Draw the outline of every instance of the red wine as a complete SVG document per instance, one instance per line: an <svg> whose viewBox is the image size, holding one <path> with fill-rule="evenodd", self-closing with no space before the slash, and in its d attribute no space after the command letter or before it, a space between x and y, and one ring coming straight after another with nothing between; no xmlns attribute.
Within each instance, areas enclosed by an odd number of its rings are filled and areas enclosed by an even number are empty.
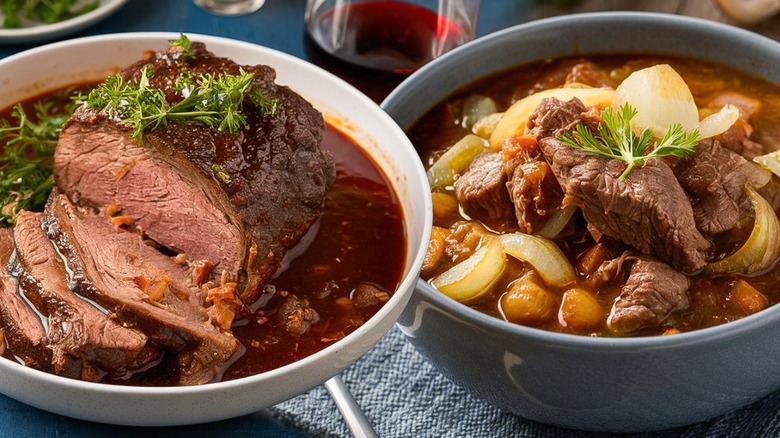
<svg viewBox="0 0 780 438"><path fill-rule="evenodd" d="M344 61L373 69L403 74L411 73L425 63L462 43L463 33L459 27L434 11L412 4L384 1L356 3L336 7L322 14L309 24L310 37L326 52Z"/></svg>
<svg viewBox="0 0 780 438"><path fill-rule="evenodd" d="M377 103L380 103L408 76L387 71L374 70L343 61L324 51L317 42L313 41L310 35L306 34L304 41L304 48L307 60L320 67L334 74L352 85Z"/></svg>

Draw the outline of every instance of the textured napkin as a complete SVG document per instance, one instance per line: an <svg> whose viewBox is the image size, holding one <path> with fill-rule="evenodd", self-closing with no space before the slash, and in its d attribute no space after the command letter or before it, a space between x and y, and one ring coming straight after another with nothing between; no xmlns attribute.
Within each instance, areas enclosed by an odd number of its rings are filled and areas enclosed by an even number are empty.
<svg viewBox="0 0 780 438"><path fill-rule="evenodd" d="M371 351L342 373L342 378L373 425L379 437L471 437L475 438L518 437L603 437L608 435L572 430L545 425L505 413L475 398L443 376L405 340L398 328L394 327ZM776 392L749 406L703 423L654 433L615 435L622 437L743 437L780 436L780 392ZM307 393L271 408L271 414L283 423L299 428L315 437L349 437L350 433L324 387L320 386Z"/></svg>

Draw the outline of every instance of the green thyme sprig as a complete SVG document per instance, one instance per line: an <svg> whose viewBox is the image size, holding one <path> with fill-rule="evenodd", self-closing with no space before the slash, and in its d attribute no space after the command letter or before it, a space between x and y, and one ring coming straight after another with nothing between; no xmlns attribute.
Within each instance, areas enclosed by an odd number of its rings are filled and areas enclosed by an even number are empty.
<svg viewBox="0 0 780 438"><path fill-rule="evenodd" d="M616 113L609 106L601 112L603 122L599 123L595 134L588 127L581 123L576 126L575 131L572 135L566 134L560 140L568 146L590 153L627 162L627 167L620 177L620 181L624 181L633 168L642 164L650 158L673 157L683 158L694 152L699 136L697 129L687 134L683 129L682 125L678 123L671 126L659 142L653 143L653 134L648 128L637 135L631 127L631 121L638 112L626 102Z"/></svg>
<svg viewBox="0 0 780 438"><path fill-rule="evenodd" d="M226 133L237 134L248 124L243 110L247 101L263 115L273 115L276 110L277 101L267 99L259 88L253 85L254 74L246 72L242 69L238 75L191 74L185 71L176 82L175 89L182 97L180 101L173 103L168 102L163 90L151 87L149 81L151 71L149 67L145 66L137 83L126 82L121 75L114 75L98 86L87 95L79 98L91 109L105 112L109 118L119 121L132 127L134 131L132 137L142 141L143 133L174 122L190 122L199 123Z"/></svg>
<svg viewBox="0 0 780 438"><path fill-rule="evenodd" d="M168 42L173 46L182 48L181 58L187 60L195 60L196 58L195 54L191 49L191 42L187 36L183 33L180 33L180 38L171 40Z"/></svg>
<svg viewBox="0 0 780 438"><path fill-rule="evenodd" d="M76 105L72 103L63 105L57 102L63 99L56 94L50 98L39 101L33 105L35 123L28 115L22 105L17 104L12 111L10 118L0 120L0 144L4 145L3 151L0 155L0 221L13 224L19 211L24 210L38 211L42 210L53 186L53 153L63 124L75 110ZM74 90L65 90L61 93L71 94Z"/></svg>

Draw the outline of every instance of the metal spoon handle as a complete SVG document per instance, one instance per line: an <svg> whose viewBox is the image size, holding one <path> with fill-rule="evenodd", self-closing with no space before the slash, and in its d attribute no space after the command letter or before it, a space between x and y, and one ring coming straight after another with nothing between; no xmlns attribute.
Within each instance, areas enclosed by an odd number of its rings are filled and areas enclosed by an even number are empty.
<svg viewBox="0 0 780 438"><path fill-rule="evenodd" d="M376 438L377 434L348 389L338 374L324 383L325 387L336 404L343 417L346 424L355 438Z"/></svg>

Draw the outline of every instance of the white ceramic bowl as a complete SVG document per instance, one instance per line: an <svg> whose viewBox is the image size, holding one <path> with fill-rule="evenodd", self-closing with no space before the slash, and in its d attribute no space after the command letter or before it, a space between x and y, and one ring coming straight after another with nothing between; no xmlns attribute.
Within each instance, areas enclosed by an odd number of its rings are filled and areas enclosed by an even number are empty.
<svg viewBox="0 0 780 438"><path fill-rule="evenodd" d="M276 69L278 83L290 86L326 115L326 119L350 134L385 172L402 202L408 242L403 280L391 299L365 324L343 339L315 354L286 366L251 377L199 386L179 387L130 387L84 382L60 377L28 368L0 357L0 392L18 400L49 411L81 419L116 424L152 426L189 424L213 421L247 414L286 400L317 386L338 373L365 353L391 328L412 293L427 245L431 226L431 207L427 179L415 151L402 131L375 103L338 78L297 58L253 44L215 37L189 34L191 40L204 42L211 51L242 64L268 64ZM144 50L165 48L168 40L178 38L178 33L137 33L97 36L48 45L0 60L0 107L6 107L26 97L69 84L102 79L141 58Z"/></svg>

